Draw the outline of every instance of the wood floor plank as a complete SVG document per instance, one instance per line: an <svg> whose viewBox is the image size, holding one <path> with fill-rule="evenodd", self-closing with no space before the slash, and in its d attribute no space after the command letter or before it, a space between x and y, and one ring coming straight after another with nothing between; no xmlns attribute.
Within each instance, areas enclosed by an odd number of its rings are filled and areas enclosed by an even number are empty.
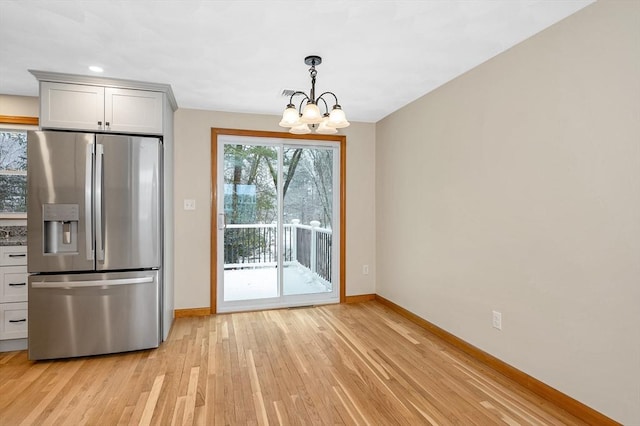
<svg viewBox="0 0 640 426"><path fill-rule="evenodd" d="M56 377L52 377L47 391L36 392L36 400L34 405L32 400L28 405L28 410L26 410L26 415L19 424L22 425L29 425L34 424L39 415L45 410L50 401L60 396L59 393L82 367L85 361L81 361L76 363L67 363L65 368L60 367L61 373ZM19 413L16 413L16 421L19 417ZM8 420L12 418L12 416L7 416ZM11 409L15 408L13 404L10 408Z"/></svg>
<svg viewBox="0 0 640 426"><path fill-rule="evenodd" d="M151 391L147 400L140 420L139 425L146 426L150 424L153 417L153 413L156 407L157 401L164 381L165 375L160 375L155 378Z"/></svg>
<svg viewBox="0 0 640 426"><path fill-rule="evenodd" d="M65 425L69 424L130 425L353 425L583 425L581 421L490 369L375 301L356 304L332 305L299 309L241 313L177 319L167 340L158 349L113 355L41 362L28 361L25 351L0 354L0 425Z"/></svg>

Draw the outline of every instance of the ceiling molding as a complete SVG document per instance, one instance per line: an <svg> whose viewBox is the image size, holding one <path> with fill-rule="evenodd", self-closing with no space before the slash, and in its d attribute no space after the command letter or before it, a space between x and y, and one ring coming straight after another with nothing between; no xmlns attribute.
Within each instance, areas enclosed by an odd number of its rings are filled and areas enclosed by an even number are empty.
<svg viewBox="0 0 640 426"><path fill-rule="evenodd" d="M178 106L174 95L171 86L167 84L146 82L131 80L105 77L71 74L45 71L33 70L27 70L40 81L56 82L63 83L79 83L99 86L152 91L165 93L171 105L173 111L177 110Z"/></svg>

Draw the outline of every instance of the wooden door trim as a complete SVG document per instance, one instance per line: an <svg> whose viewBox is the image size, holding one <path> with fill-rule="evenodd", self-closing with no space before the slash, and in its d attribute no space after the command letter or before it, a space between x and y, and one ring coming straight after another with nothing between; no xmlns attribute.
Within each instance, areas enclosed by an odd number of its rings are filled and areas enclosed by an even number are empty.
<svg viewBox="0 0 640 426"><path fill-rule="evenodd" d="M22 116L16 116L0 115L0 123L5 124L33 125L37 126L39 123L38 117Z"/></svg>
<svg viewBox="0 0 640 426"><path fill-rule="evenodd" d="M320 135L316 134L304 135L296 135L285 132L216 128L211 128L211 220L210 275L210 306L211 314L217 314L217 218L218 194L217 168L218 154L217 149L219 136L224 135L288 139L316 141L328 141L340 143L340 210L339 214L340 226L340 269L339 273L340 285L340 303L346 302L346 210L346 135Z"/></svg>

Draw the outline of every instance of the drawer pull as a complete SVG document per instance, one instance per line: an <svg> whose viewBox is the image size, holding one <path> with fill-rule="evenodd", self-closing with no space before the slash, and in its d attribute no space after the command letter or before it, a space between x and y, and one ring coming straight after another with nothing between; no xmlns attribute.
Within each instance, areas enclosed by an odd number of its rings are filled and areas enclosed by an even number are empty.
<svg viewBox="0 0 640 426"><path fill-rule="evenodd" d="M7 285L14 287L20 286L24 286L27 284L24 282L20 283L10 283Z"/></svg>
<svg viewBox="0 0 640 426"><path fill-rule="evenodd" d="M9 254L8 257L14 258L19 257L26 257L26 254Z"/></svg>
<svg viewBox="0 0 640 426"><path fill-rule="evenodd" d="M15 323L26 322L26 319L21 319L17 320L9 320L10 323Z"/></svg>

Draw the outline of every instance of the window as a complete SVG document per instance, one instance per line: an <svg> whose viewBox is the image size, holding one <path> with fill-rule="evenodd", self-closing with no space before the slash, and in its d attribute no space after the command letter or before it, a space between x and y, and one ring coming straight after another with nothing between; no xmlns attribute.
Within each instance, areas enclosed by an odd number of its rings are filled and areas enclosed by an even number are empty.
<svg viewBox="0 0 640 426"><path fill-rule="evenodd" d="M0 214L26 214L27 177L27 130L0 129Z"/></svg>

